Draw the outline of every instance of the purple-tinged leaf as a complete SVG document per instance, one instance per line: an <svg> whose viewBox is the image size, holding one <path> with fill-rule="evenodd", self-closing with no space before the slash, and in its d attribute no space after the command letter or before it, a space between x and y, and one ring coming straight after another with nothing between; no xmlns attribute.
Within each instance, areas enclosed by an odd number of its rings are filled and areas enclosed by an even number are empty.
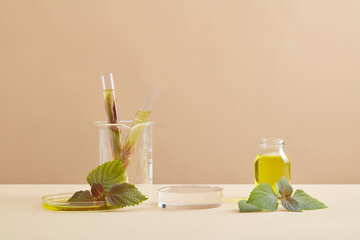
<svg viewBox="0 0 360 240"><path fill-rule="evenodd" d="M97 197L101 197L103 195L104 191L104 190L103 186L99 183L94 183L91 188L91 192L93 196Z"/></svg>
<svg viewBox="0 0 360 240"><path fill-rule="evenodd" d="M293 198L289 197L287 198L281 198L281 203L283 207L289 211L296 212L301 212L300 204Z"/></svg>
<svg viewBox="0 0 360 240"><path fill-rule="evenodd" d="M73 196L69 199L68 198L68 202L78 202L93 201L93 199L91 195L90 191L86 190L87 191L79 191L75 192Z"/></svg>
<svg viewBox="0 0 360 240"><path fill-rule="evenodd" d="M106 200L109 205L115 207L122 208L124 207L137 205L147 199L134 185L127 183L123 183L121 184L117 184L112 187L106 197Z"/></svg>

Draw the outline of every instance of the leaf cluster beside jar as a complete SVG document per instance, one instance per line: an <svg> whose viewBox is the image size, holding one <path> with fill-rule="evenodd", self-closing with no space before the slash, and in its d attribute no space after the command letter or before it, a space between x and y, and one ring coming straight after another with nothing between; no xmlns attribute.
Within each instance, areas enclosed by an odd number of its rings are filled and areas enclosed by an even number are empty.
<svg viewBox="0 0 360 240"><path fill-rule="evenodd" d="M276 193L273 189L270 184L266 183L260 184L253 189L249 196L248 200L239 200L238 205L240 212L245 212L270 211L276 211L278 208L278 201L280 200L281 204L286 210L294 212L300 212L303 210L312 210L326 208L328 207L325 204L314 198L309 195L302 190L297 189L293 195L293 189L289 182L288 182L284 176L276 184Z"/></svg>

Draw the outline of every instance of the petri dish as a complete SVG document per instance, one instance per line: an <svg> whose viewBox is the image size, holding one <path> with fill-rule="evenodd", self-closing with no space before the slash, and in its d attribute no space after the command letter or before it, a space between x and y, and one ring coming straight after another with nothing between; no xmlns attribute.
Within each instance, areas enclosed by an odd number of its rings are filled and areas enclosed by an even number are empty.
<svg viewBox="0 0 360 240"><path fill-rule="evenodd" d="M68 202L68 199L74 194L72 193L62 193L60 194L52 194L43 196L42 201L43 207L48 210L59 211L91 211L104 210L111 209L111 207L106 206L106 202L104 201L81 202Z"/></svg>
<svg viewBox="0 0 360 240"><path fill-rule="evenodd" d="M215 186L197 185L180 185L178 186L170 186L162 188L158 190L158 207L162 208L171 209L194 209L213 208L220 207L222 202L222 196L223 188Z"/></svg>

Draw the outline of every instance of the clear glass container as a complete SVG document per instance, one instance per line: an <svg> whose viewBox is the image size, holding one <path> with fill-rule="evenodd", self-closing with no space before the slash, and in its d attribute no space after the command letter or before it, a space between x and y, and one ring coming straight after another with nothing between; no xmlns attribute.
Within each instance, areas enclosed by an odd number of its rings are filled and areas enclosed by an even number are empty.
<svg viewBox="0 0 360 240"><path fill-rule="evenodd" d="M261 140L259 153L256 157L255 162L255 185L263 183L269 183L276 191L275 183L279 181L283 175L290 183L291 179L290 162L288 157L285 153L283 148L284 140L276 138L265 138Z"/></svg>
<svg viewBox="0 0 360 240"><path fill-rule="evenodd" d="M106 122L95 122L99 129L99 164L114 160L114 154L113 143L114 139L113 132L120 133L120 136L115 139L120 139L121 145L123 149L129 139L134 143L132 147L129 151L131 156L127 162L126 167L127 182L136 185L143 194L149 196L152 190L151 188L153 181L153 164L152 131L153 122L149 122L139 123L132 127L131 128L133 121L120 121L120 124L109 124Z"/></svg>
<svg viewBox="0 0 360 240"><path fill-rule="evenodd" d="M43 207L46 209L56 211L90 211L103 210L112 209L111 207L107 206L105 201L97 201L75 202L68 202L68 201L74 193L63 193L61 194L53 194L47 195L42 198L43 203Z"/></svg>
<svg viewBox="0 0 360 240"><path fill-rule="evenodd" d="M223 189L221 187L201 185L179 185L177 186L170 186L162 188L158 190L158 205L160 208L175 209L196 209L211 208L220 207L222 202L222 193Z"/></svg>
<svg viewBox="0 0 360 240"><path fill-rule="evenodd" d="M127 182L134 184L145 195L150 196L152 191L153 173L152 142L152 130L153 122L149 122L139 123L132 127L132 121L120 121L120 124L109 124L106 122L96 122L96 124L99 128L99 148L100 152L99 159L99 164L114 160L114 156L119 159L119 146L125 146L127 142L129 147L123 156L127 156L126 173ZM92 211L114 209L111 207L106 205L106 201L67 202L75 193L62 193L60 194L51 194L43 197L43 207L46 209L56 211Z"/></svg>

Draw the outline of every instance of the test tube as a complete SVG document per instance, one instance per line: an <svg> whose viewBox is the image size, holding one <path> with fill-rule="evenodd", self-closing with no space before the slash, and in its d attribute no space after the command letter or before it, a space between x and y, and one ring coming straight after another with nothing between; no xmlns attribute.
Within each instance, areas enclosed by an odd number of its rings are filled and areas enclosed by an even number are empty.
<svg viewBox="0 0 360 240"><path fill-rule="evenodd" d="M105 79L104 75L101 76L103 87L104 101L105 105L105 109L109 124L118 124L118 113L117 109L116 102L113 77L112 73L110 73L110 79ZM109 126L109 131L110 141L113 157L113 159L118 159L120 155L121 151L121 133L118 127L119 126Z"/></svg>
<svg viewBox="0 0 360 240"><path fill-rule="evenodd" d="M141 107L137 112L127 137L123 148L122 149L120 156L123 162L124 168L128 167L129 161L135 150L140 136L142 132L143 128L142 126L137 126L138 124L146 122L151 112L152 107L157 96L159 90L159 86L151 85L148 90L145 98Z"/></svg>

